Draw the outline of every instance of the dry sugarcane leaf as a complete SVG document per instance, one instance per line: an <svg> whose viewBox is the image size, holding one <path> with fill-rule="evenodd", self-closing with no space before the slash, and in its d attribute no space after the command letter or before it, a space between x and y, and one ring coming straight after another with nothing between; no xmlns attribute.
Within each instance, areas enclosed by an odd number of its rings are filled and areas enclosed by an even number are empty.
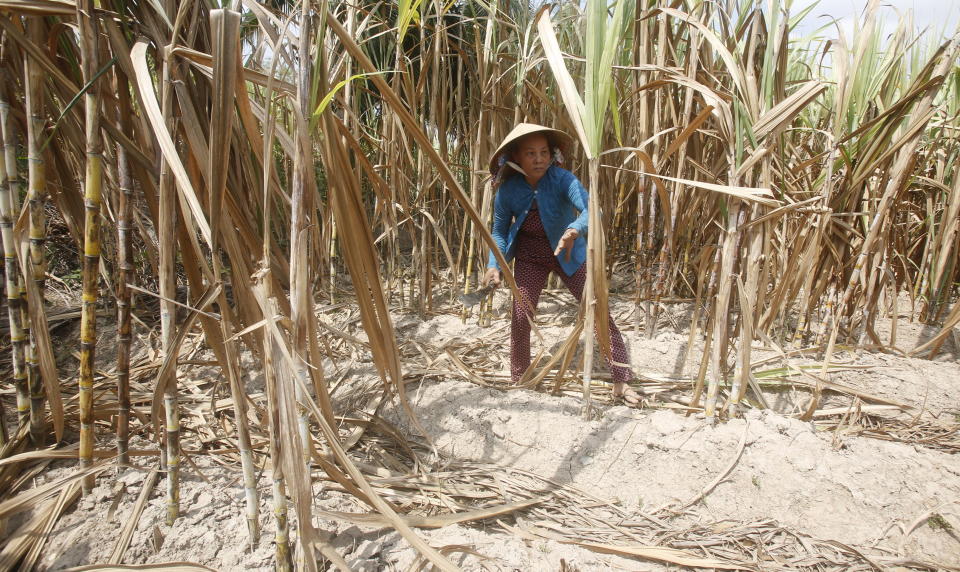
<svg viewBox="0 0 960 572"><path fill-rule="evenodd" d="M293 138L285 129L280 126L273 125L271 134L275 139L286 156L291 158L295 155ZM253 101L249 101L251 111L254 116L263 123L267 123L271 121L269 114L265 109ZM288 194L283 189L278 187L276 190L283 199L285 204L289 204L291 200ZM269 166L271 162L267 161L264 166Z"/></svg>
<svg viewBox="0 0 960 572"><path fill-rule="evenodd" d="M754 137L759 141L791 121L814 99L824 92L828 86L821 82L813 80L801 86L790 96L782 101L758 118L753 127Z"/></svg>
<svg viewBox="0 0 960 572"><path fill-rule="evenodd" d="M223 9L210 10L210 20L213 46L212 63L213 70L211 115L209 122L209 150L207 168L208 198L207 204L214 241L210 249L216 253L217 237L219 231L220 217L230 164L230 154L234 117L234 92L237 86L237 72L240 55L239 45L240 16L239 12Z"/></svg>
<svg viewBox="0 0 960 572"><path fill-rule="evenodd" d="M728 185L722 185L699 181L683 179L650 173L644 173L645 175L662 179L682 184L728 195L744 200L775 207L781 206L781 201L771 198L773 194L769 189L763 188L757 188Z"/></svg>
<svg viewBox="0 0 960 572"><path fill-rule="evenodd" d="M9 436L9 440L0 447L0 461L14 455L19 455L22 450L26 448L29 432L29 428L28 424L21 424L15 434Z"/></svg>
<svg viewBox="0 0 960 572"><path fill-rule="evenodd" d="M532 499L485 508L456 513L430 516L410 515L399 515L404 522L411 527L435 529L457 524L502 516L534 506L541 504L551 497L545 496ZM380 514L349 513L337 511L317 511L318 516L349 522L356 524L374 526L390 526L390 520Z"/></svg>
<svg viewBox="0 0 960 572"><path fill-rule="evenodd" d="M369 80L376 85L381 97L383 97L406 129L408 134L419 144L422 151L431 161L446 184L446 189L450 192L473 223L477 232L498 261L504 278L515 296L519 296L515 280L507 262L494 241L485 221L481 218L469 196L462 189L457 178L435 148L432 141L424 132L420 124L412 115L398 95L380 75L370 75ZM345 48L368 73L375 73L380 71L366 55L350 34L346 31L333 14L328 12L326 20L329 27L340 40Z"/></svg>
<svg viewBox="0 0 960 572"><path fill-rule="evenodd" d="M75 459L77 456L77 444L59 449L48 449L37 451L31 451L22 453L5 458L0 459L0 467L29 461L49 459ZM128 453L132 456L147 456L156 455L157 451L132 450ZM111 458L116 455L111 451L95 451L93 455L102 458ZM107 405L102 402L101 405Z"/></svg>
<svg viewBox="0 0 960 572"><path fill-rule="evenodd" d="M180 351L180 347L192 329L201 312L213 302L220 293L222 286L221 282L209 286L189 312L177 332L164 359L162 364L156 375L156 382L152 399L151 416L155 427L161 427L160 414L163 409L164 397L168 385L173 379L172 372L176 366Z"/></svg>
<svg viewBox="0 0 960 572"><path fill-rule="evenodd" d="M742 100L747 103L748 109L753 117L757 117L756 108L758 98L753 96L745 77L744 71L733 54L727 48L723 41L703 23L689 15L674 8L658 7L651 14L661 12L683 21L695 27L712 46L723 63L727 73L729 73Z"/></svg>
<svg viewBox="0 0 960 572"><path fill-rule="evenodd" d="M21 26L13 23L11 18L0 18L0 25L6 34L10 38L32 58L30 59L43 67L44 71L70 94L76 94L81 89L65 75L50 59L44 49L28 39L24 34ZM71 13L75 15L76 9L75 4L71 2Z"/></svg>
<svg viewBox="0 0 960 572"><path fill-rule="evenodd" d="M32 541L32 546L20 565L23 570L32 570L36 564L45 545L48 540L53 529L63 512L79 498L81 490L80 482L73 482L66 486L46 514L46 518L42 526Z"/></svg>
<svg viewBox="0 0 960 572"><path fill-rule="evenodd" d="M870 161L866 161L858 166L850 183L851 186L858 186L871 177L875 176L877 169L888 162L891 158L898 154L901 148L909 146L925 133L928 124L937 113L937 109L929 109L925 115L921 116L913 115L910 123L903 131L898 133L897 139L890 141L877 156ZM895 169L895 172L901 172L907 169ZM936 93L937 89L930 89L931 93ZM899 161L900 166L905 164Z"/></svg>
<svg viewBox="0 0 960 572"><path fill-rule="evenodd" d="M266 197L276 195L282 198L288 204L290 199L284 194L275 170L271 161L265 161L264 157L269 155L268 151L272 146L273 138L266 135L275 129L275 118L272 114L267 121L262 134L258 127L253 105L244 79L240 73L236 74L237 86L235 90L237 109L241 125L247 137L247 143L258 164L257 168L262 169L263 175L260 181L251 181L251 189L259 191ZM281 267L278 271L278 275L285 276L289 275L289 269ZM269 238L269 218L268 216L264 237ZM267 91L272 94L272 86L268 81ZM251 204L263 199L259 197L255 199L251 197ZM286 263L283 257L277 256L282 262L281 266ZM286 54L285 50L279 50L279 54ZM264 205L265 212L270 208ZM270 189L268 194L263 189Z"/></svg>
<svg viewBox="0 0 960 572"><path fill-rule="evenodd" d="M65 487L88 476L101 472L113 466L106 461L101 461L84 470L80 470L72 475L23 492L12 498L0 503L0 519L6 518L13 514L35 507L45 499L61 490Z"/></svg>
<svg viewBox="0 0 960 572"><path fill-rule="evenodd" d="M901 407L894 405L861 405L858 410L865 413L872 413L888 411L902 411ZM816 410L813 415L814 418L823 417L827 417L847 414L850 409L849 406Z"/></svg>
<svg viewBox="0 0 960 572"><path fill-rule="evenodd" d="M443 350L454 366L464 377L472 382L482 386L490 386L480 376L475 373L453 352L451 348L448 347Z"/></svg>
<svg viewBox="0 0 960 572"><path fill-rule="evenodd" d="M35 342L35 349L38 355L45 392L49 403L56 441L60 441L63 437L64 427L64 412L60 389L60 382L50 336L50 332L47 323L45 306L42 294L33 280L24 280L27 290L29 312L33 335Z"/></svg>
<svg viewBox="0 0 960 572"><path fill-rule="evenodd" d="M69 0L2 0L0 3L0 12L8 13L18 15L62 16L71 16L76 14L76 3Z"/></svg>
<svg viewBox="0 0 960 572"><path fill-rule="evenodd" d="M128 547L136 528L140 521L140 517L159 478L159 472L158 468L154 468L143 482L140 493L131 513L127 518L126 522L118 537L110 556L109 563L113 565L119 564L123 557Z"/></svg>
<svg viewBox="0 0 960 572"><path fill-rule="evenodd" d="M683 145L699 128L706 120L710 118L715 108L709 105L698 114L684 129L675 139L670 145L659 160L659 165L665 165L667 159Z"/></svg>
<svg viewBox="0 0 960 572"><path fill-rule="evenodd" d="M38 513L24 523L8 537L4 539L5 543L0 554L0 569L12 571L31 549L35 540L41 533L53 512L56 502L50 501L37 507Z"/></svg>
<svg viewBox="0 0 960 572"><path fill-rule="evenodd" d="M108 564L102 565L94 565L71 568L64 570L64 572L86 572L90 571L103 572L121 572L133 570L135 571L160 572L217 572L216 570L199 564L186 562L169 562L165 563L160 563L136 565Z"/></svg>
<svg viewBox="0 0 960 572"><path fill-rule="evenodd" d="M275 46L279 45L281 40L279 29L284 27L282 22L273 13L268 10L259 2L252 0L241 0L242 4L254 14L260 26L270 39L271 43ZM277 50L277 54L282 54L290 64L286 51L282 50Z"/></svg>
<svg viewBox="0 0 960 572"><path fill-rule="evenodd" d="M369 417L376 417L376 415L385 401L387 396L386 392L381 391L371 396L359 411ZM350 451L361 439L370 425L369 423L360 423L343 441L343 446L346 451Z"/></svg>
<svg viewBox="0 0 960 572"><path fill-rule="evenodd" d="M960 303L957 303L945 321L941 330L929 340L923 344L909 352L909 356L915 356L940 345L950 336L953 331L960 323Z"/></svg>
<svg viewBox="0 0 960 572"><path fill-rule="evenodd" d="M152 75L146 58L147 42L142 40L137 42L131 52L131 57L135 67L137 84L145 112L150 122L164 157L176 181L181 195L187 204L203 237L208 244L212 244L211 230L206 218L205 213L188 175L178 154L170 134L166 127L154 90Z"/></svg>
<svg viewBox="0 0 960 572"><path fill-rule="evenodd" d="M949 205L943 216L942 228L936 236L934 248L934 252L939 251L940 255L934 268L934 273L931 281L938 295L946 299L945 292L949 291L948 283L944 279L945 273L950 266L950 257L957 258L957 252L953 247L960 223L960 162L953 174L955 183L953 188L950 192Z"/></svg>
<svg viewBox="0 0 960 572"><path fill-rule="evenodd" d="M324 415L313 401L308 399L305 404L316 420L333 455L365 495L375 509L385 516L390 522L393 528L408 540L418 551L443 570L453 571L457 568L417 535L376 492L340 445L338 432L329 425ZM261 298L262 308L267 319L267 331L276 344L281 359L277 360L277 371L286 370L290 372L296 372L296 365L288 342L277 326L277 315L275 309L267 299ZM281 408L281 414L295 419L293 411L293 401L292 396L286 400L290 405ZM300 386L301 391L307 392L304 381L294 374L290 376L295 384ZM291 469L304 464L298 458ZM278 389L284 389L284 384L277 384ZM293 431L281 431L282 435ZM285 414L283 409L290 409ZM286 367L278 367L283 363Z"/></svg>
<svg viewBox="0 0 960 572"><path fill-rule="evenodd" d="M739 228L745 230L776 219L792 211L795 211L816 204L824 199L820 196L816 196L803 201L792 203L772 210L761 216L751 220Z"/></svg>
<svg viewBox="0 0 960 572"><path fill-rule="evenodd" d="M714 108L713 113L719 124L720 130L724 137L728 138L733 129L734 122L729 102L729 95L722 93L673 70L667 70L662 72L666 78L652 81L638 88L637 92L664 87L673 84L684 87L699 94L708 105ZM650 141L677 128L667 128L651 137ZM645 66L624 66L623 69L643 69ZM645 145L640 145L641 149Z"/></svg>
<svg viewBox="0 0 960 572"><path fill-rule="evenodd" d="M213 77L213 56L182 46L178 46L171 50L171 55L176 55L184 58L190 62L194 67L202 72L209 77ZM265 87L268 83L272 83L274 89L290 94L296 93L296 89L294 85L279 79L268 76L258 71L247 68L242 68L244 79Z"/></svg>
<svg viewBox="0 0 960 572"><path fill-rule="evenodd" d="M640 557L645 559L688 567L721 569L726 570L757 570L757 568L711 558L701 557L676 549L653 546L628 546L557 540L562 543L579 546L596 552Z"/></svg>
<svg viewBox="0 0 960 572"><path fill-rule="evenodd" d="M371 504L365 493L355 485L344 472L338 468L332 459L328 459L317 452L311 450L311 458L316 462L320 469L324 471L332 481L340 485L348 493L353 496L358 500Z"/></svg>
<svg viewBox="0 0 960 572"><path fill-rule="evenodd" d="M382 283L379 276L379 264L371 227L366 217L362 203L359 182L351 173L349 166L351 162L344 147L325 138L322 155L331 184L330 200L338 228L343 233L342 254L353 281L357 304L365 330L368 335L375 365L382 380L397 391L402 406L413 424L425 435L429 435L420 424L406 397L395 333ZM320 119L335 130L331 118L332 113L328 109Z"/></svg>
<svg viewBox="0 0 960 572"><path fill-rule="evenodd" d="M618 545L571 540L556 533L540 529L533 531L510 526L498 520L499 525L508 531L523 538L534 540L539 539L551 539L563 544L578 546L597 552L625 556L635 556L650 560L683 566L729 570L756 570L756 568L731 562L697 556L681 550L659 546L631 545Z"/></svg>
<svg viewBox="0 0 960 572"><path fill-rule="evenodd" d="M810 374L801 369L796 370L805 375L813 378L813 382L801 379L790 380L790 383L810 388L816 388L818 380L822 390L829 390L857 397L863 400L896 407L903 411L916 409L917 408L905 403L871 394L836 383L824 381L821 377Z"/></svg>

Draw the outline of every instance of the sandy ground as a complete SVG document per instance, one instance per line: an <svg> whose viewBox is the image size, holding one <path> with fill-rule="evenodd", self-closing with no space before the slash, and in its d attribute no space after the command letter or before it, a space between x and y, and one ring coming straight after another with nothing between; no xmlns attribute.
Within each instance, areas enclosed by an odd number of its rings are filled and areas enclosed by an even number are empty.
<svg viewBox="0 0 960 572"><path fill-rule="evenodd" d="M598 403L590 420L582 418L580 396L528 390L503 391L437 375L407 386L414 411L446 462L470 461L509 471L526 471L613 503L622 514L665 514L684 505L729 470L710 492L674 517L672 524L773 522L800 535L849 545L872 555L938 563L942 567L960 567L960 456L934 446L887 441L860 435L850 427L824 421L804 422L792 417L809 394L788 387L765 392L776 411L749 409L744 417L710 426L663 395L649 395L640 409ZM271 570L273 550L268 470L260 477L262 539L254 551L242 549L246 531L239 471L210 456L196 456L183 467L182 516L172 528L164 524L163 480L158 484L139 522L124 563L190 561L221 570ZM829 381L916 407L898 418L958 425L960 410L956 389L960 374L956 348L949 344L935 361L887 353L842 351L836 358L849 368L831 372ZM654 570L677 569L645 560L604 554L550 540L525 540L499 526L495 519L419 532L434 546L469 546L475 554L454 551L449 557L466 570ZM101 478L95 491L61 519L41 559L41 569L53 570L104 562L143 485L147 471L126 468L117 479ZM438 314L425 321L413 315L397 315L395 324L405 353L417 351L439 372L448 366L442 348L483 353L495 374L506 372L507 333L502 315L483 328L452 314ZM646 379L689 377L699 361L698 340L684 369L683 365L688 337L683 306L666 308L660 332L653 338L624 327L635 370ZM418 565L416 552L394 531L323 519L316 521L355 570L407 570ZM553 347L562 341L572 316L562 296L547 296L540 312L545 347ZM340 404L348 403L370 365L360 351L350 371L331 366L331 376L347 379L333 394ZM319 509L364 512L358 502L327 485L316 486L315 506ZM931 334L923 326L901 319L897 329L897 347L909 350ZM411 423L394 403L380 413L412 436ZM619 301L613 311L623 325L631 325L633 305ZM828 393L826 406L849 407L855 402L848 396ZM65 467L50 471L37 480L46 482L69 473ZM531 520L522 513L503 520L519 527ZM794 367L819 363L812 356L791 359ZM757 348L754 361L776 356L769 348ZM759 369L782 367L783 361L773 361ZM498 308L503 310L504 294L498 294Z"/></svg>

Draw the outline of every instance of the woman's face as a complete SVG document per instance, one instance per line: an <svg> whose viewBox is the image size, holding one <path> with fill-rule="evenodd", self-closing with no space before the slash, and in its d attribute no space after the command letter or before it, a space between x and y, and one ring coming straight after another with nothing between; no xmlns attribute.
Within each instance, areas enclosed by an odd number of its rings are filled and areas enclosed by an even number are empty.
<svg viewBox="0 0 960 572"><path fill-rule="evenodd" d="M529 180L538 181L545 173L551 163L552 155L547 138L541 134L535 134L522 138L518 143L516 149L511 155L514 162L523 169Z"/></svg>

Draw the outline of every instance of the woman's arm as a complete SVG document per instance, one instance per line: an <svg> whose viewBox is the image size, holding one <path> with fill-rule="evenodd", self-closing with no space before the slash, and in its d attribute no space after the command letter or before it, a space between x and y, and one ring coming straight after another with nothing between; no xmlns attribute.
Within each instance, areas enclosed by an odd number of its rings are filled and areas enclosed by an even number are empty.
<svg viewBox="0 0 960 572"><path fill-rule="evenodd" d="M512 219L512 215L501 192L499 191L495 195L493 223L491 227L491 233L497 247L504 256L506 255L506 241ZM493 251L491 250L488 261L488 268L500 268Z"/></svg>
<svg viewBox="0 0 960 572"><path fill-rule="evenodd" d="M570 262L573 251L573 247L578 236L579 236L579 232L574 228L569 228L569 226L561 237L555 250L554 255L559 257L566 249L566 255L565 260Z"/></svg>
<svg viewBox="0 0 960 572"><path fill-rule="evenodd" d="M588 225L588 197L587 192L576 176L569 172L569 180L563 188L567 199L579 213L578 217L568 225L560 239L553 255L560 257L566 251L565 260L570 261L576 240L580 236L586 236Z"/></svg>
<svg viewBox="0 0 960 572"><path fill-rule="evenodd" d="M579 215L574 221L569 224L567 228L576 231L577 236L581 236L586 237L588 230L588 206L589 200L587 191L576 176L571 174L571 181L566 187L566 195L571 204L579 211Z"/></svg>

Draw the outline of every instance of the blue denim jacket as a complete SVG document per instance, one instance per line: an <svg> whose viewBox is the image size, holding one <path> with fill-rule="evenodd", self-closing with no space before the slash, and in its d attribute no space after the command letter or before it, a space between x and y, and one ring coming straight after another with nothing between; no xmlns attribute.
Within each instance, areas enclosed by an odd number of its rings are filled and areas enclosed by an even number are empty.
<svg viewBox="0 0 960 572"><path fill-rule="evenodd" d="M568 276L573 275L586 260L586 241L588 222L588 198L586 190L574 174L555 165L550 167L538 183L536 189L532 189L523 176L516 174L502 183L495 197L492 236L508 263L515 257L517 235L535 198L538 203L539 214L552 249L556 249L562 235L569 228L576 229L580 234L575 241L570 260L566 262L566 250L557 257L561 267ZM488 267L500 268L492 252L489 257Z"/></svg>

